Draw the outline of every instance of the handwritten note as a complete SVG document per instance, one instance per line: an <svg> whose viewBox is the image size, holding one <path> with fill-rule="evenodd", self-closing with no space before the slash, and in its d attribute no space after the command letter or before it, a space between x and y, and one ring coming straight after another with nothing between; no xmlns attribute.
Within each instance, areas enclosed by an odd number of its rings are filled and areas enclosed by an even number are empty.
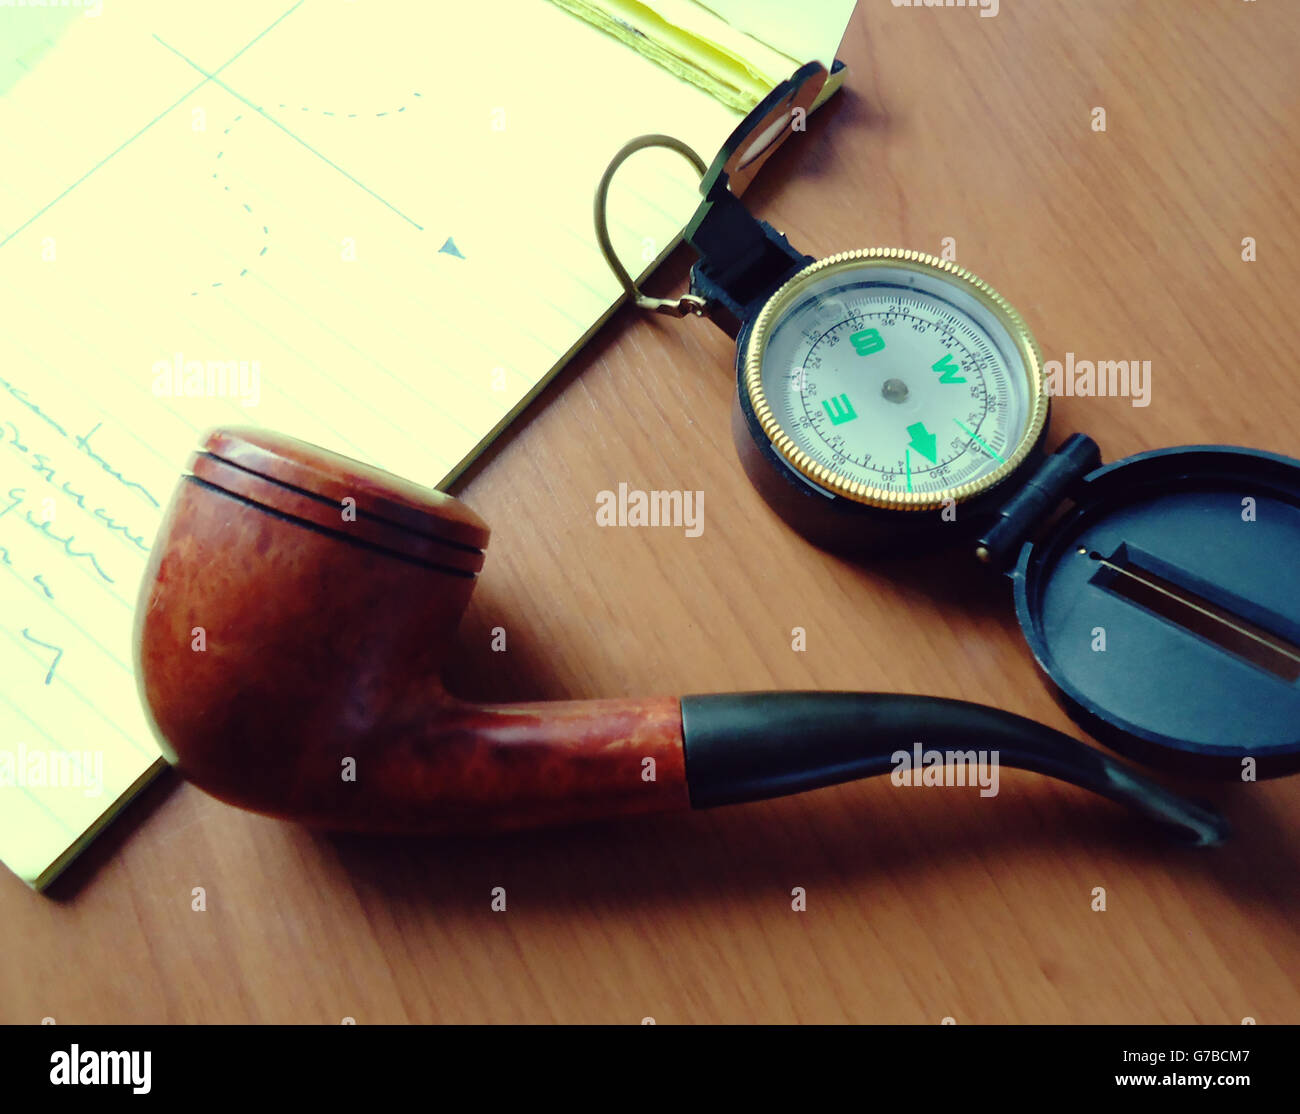
<svg viewBox="0 0 1300 1114"><path fill-rule="evenodd" d="M7 863L22 877L35 882L94 826L114 802L129 796L160 759L142 715L131 676L131 619L137 588L171 480L157 465L149 466L141 443L106 428L104 416L50 378L34 379L31 391L9 377L0 376L0 677L0 845Z"/></svg>

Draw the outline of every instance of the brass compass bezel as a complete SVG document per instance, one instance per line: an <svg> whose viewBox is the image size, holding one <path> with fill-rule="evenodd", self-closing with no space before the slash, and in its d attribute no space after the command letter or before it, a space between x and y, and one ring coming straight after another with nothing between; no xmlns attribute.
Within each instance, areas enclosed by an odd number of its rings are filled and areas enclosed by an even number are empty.
<svg viewBox="0 0 1300 1114"><path fill-rule="evenodd" d="M880 508L910 511L930 510L970 499L996 486L1022 464L1042 434L1047 422L1049 404L1041 352L1033 335L1017 311L987 283L955 263L913 250L893 248L869 248L840 253L817 261L795 274L770 297L757 317L745 349L743 383L752 410L773 448L793 469L816 484L851 501ZM768 341L785 312L812 283L840 271L861 272L875 267L907 270L958 283L990 311L1005 328L1019 354L1028 383L1030 412L1023 434L1010 455L997 468L974 480L934 492L898 492L862 483L835 472L809 457L780 425L769 404L762 383L762 362Z"/></svg>

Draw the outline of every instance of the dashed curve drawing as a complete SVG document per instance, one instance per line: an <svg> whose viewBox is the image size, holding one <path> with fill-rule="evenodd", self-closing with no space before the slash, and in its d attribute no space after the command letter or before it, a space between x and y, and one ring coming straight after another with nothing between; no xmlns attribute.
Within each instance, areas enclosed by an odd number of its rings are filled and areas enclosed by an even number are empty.
<svg viewBox="0 0 1300 1114"><path fill-rule="evenodd" d="M311 106L298 106L299 111L342 120L376 119L405 113L410 106L403 104L397 107L371 113L343 112L332 110L316 109ZM240 206L253 220L261 245L256 258L265 257L270 249L271 231L267 224L261 222L252 204L248 200L237 199ZM465 258L449 236L439 251L461 259ZM229 136L240 122L246 118L245 113L235 115L223 132L223 136ZM224 192L232 192L232 187L224 182L220 166L212 172L211 179L221 184ZM251 263L238 272L237 278L247 277L253 267ZM224 279L210 282L206 289L222 288L225 284ZM224 144L216 154L215 161L221 163L227 151ZM290 109L294 107L286 103L278 103L278 109ZM416 99L423 99L419 91L410 94ZM202 290L193 290L190 296L198 296Z"/></svg>

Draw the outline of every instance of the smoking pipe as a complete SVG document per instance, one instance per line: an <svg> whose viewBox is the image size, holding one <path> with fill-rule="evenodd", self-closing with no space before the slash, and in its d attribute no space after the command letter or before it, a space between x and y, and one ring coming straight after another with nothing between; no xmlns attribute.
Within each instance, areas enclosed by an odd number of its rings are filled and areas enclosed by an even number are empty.
<svg viewBox="0 0 1300 1114"><path fill-rule="evenodd" d="M1033 721L981 705L918 696L856 693L770 693L484 705L465 703L447 692L439 676L482 565L490 530L476 514L456 499L306 443L267 431L231 428L213 431L193 457L170 502L145 574L135 625L136 674L143 702L169 761L191 782L230 804L319 827L372 832L479 832L705 807L781 796L890 771L915 742L948 751L997 751L999 764L1039 771L1134 807L1190 843L1221 842L1227 827L1216 813L1179 797L1126 765Z"/></svg>

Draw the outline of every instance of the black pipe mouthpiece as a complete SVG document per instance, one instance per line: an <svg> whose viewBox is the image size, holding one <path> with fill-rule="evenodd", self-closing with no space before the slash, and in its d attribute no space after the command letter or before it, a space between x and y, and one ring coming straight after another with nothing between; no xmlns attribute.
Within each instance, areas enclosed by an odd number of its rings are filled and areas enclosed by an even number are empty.
<svg viewBox="0 0 1300 1114"><path fill-rule="evenodd" d="M1203 847L1221 843L1229 834L1228 822L1214 810L1177 795L1128 765L1042 724L995 708L963 701L912 695L833 692L780 692L689 696L682 699L685 764L692 807L700 808L772 798L886 773L913 757L916 746L950 756L995 755L997 764L1030 770L1088 789L1143 813L1180 841Z"/></svg>

